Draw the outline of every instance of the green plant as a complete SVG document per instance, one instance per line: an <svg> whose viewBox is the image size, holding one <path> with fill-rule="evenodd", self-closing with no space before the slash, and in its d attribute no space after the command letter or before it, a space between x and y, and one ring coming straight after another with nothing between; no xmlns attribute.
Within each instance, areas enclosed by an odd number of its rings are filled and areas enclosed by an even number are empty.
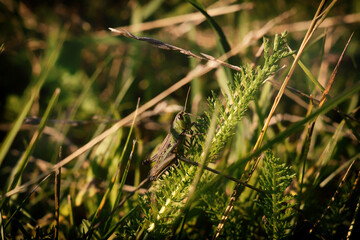
<svg viewBox="0 0 360 240"><path fill-rule="evenodd" d="M288 166L279 159L275 157L273 153L269 150L265 154L259 182L261 187L266 193L260 197L258 203L264 214L263 220L265 229L269 239L283 239L289 235L288 232L293 227L291 222L295 214L295 210L292 208L296 205L290 202L294 200L294 196L284 192L288 188L293 180L295 175Z"/></svg>
<svg viewBox="0 0 360 240"><path fill-rule="evenodd" d="M250 103L255 97L258 90L264 82L280 68L279 61L292 53L286 47L286 32L275 37L272 47L270 47L269 41L264 38L264 64L254 69L249 65L244 66L239 74L235 76L233 85L229 84L228 86L230 90L229 95L223 94L224 106L222 100L213 93L213 96L208 99L209 110L195 122L193 131L195 136L189 139L188 147L184 149L183 155L189 159L202 165L213 161L220 157L224 147L234 134L234 130L245 114L248 108ZM219 188L210 188L212 184L216 184L219 180L213 173L203 172L201 167L197 168L180 162L178 167L173 168L168 174L164 174L158 181L154 182L149 194L146 196L148 207L145 213L146 219L144 223L146 227L147 234L151 236L163 237L176 232L183 227L181 222L186 221L192 221L193 212L206 208L213 209L218 209L217 203L224 204L215 197L221 197ZM207 211L206 215L215 220L218 212Z"/></svg>
<svg viewBox="0 0 360 240"><path fill-rule="evenodd" d="M0 70L1 74L0 133L3 137L0 148L0 239L109 239L161 239L165 238L184 239L261 239L286 237L301 239L349 239L357 234L359 203L359 99L358 68L359 48L357 32L359 27L357 15L359 4L354 0L341 3L322 0L314 16L314 3L275 0L267 1L255 0L242 3L231 1L101 1L90 0L85 3L79 2L58 3L46 2L31 4L21 1L6 1L1 6L0 19L7 19L0 32ZM193 125L175 129L175 134L168 131L172 119L183 107L187 85L191 83L191 94L187 108ZM153 181L149 181L149 167L141 164L162 141L163 147L155 159ZM274 35L287 29L286 41L291 48L298 49L292 57L278 61L292 52L284 47L284 35ZM265 40L265 51L261 45L263 36L274 40L275 45ZM61 92L56 101L50 96L58 87ZM208 172L209 168L217 170L221 175ZM110 32L106 33L105 27L117 27ZM170 162L174 164L162 174ZM286 170L291 167L296 176Z"/></svg>

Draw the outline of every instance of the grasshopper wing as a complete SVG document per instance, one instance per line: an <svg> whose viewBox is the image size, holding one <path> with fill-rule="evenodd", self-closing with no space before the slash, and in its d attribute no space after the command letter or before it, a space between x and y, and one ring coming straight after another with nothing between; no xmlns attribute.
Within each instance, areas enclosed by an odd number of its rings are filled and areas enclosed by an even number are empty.
<svg viewBox="0 0 360 240"><path fill-rule="evenodd" d="M174 153L170 153L172 154L167 154L166 159L165 157L162 161L156 162L156 163L151 169L149 173L149 179L152 181L156 180L163 172L167 170L167 169L171 164L172 161L176 158L176 154Z"/></svg>

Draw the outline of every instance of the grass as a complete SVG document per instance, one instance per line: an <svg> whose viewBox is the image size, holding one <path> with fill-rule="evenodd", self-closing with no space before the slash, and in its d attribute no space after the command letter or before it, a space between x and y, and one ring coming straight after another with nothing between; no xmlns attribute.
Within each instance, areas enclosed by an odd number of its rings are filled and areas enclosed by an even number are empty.
<svg viewBox="0 0 360 240"><path fill-rule="evenodd" d="M280 1L257 1L242 4L207 1L169 2L154 0L147 3L98 3L92 0L83 8L73 4L55 5L40 4L31 6L21 3L4 5L4 17L11 16L1 37L0 62L3 89L7 89L1 96L1 126L2 142L0 148L1 208L0 231L2 239L36 238L41 239L108 239L139 238L162 239L173 236L180 239L229 238L273 239L298 238L355 239L360 234L356 227L359 213L359 121L358 28L357 1L343 3L329 2L318 6L305 3L284 3ZM141 164L164 139L177 112L184 109L186 94L191 85L191 92L186 109L195 125L187 131L185 146L176 146L178 156L196 162L197 166L178 161L154 182L147 181L149 167ZM209 167L238 180L233 181L208 171ZM285 29L288 35L280 35Z"/></svg>

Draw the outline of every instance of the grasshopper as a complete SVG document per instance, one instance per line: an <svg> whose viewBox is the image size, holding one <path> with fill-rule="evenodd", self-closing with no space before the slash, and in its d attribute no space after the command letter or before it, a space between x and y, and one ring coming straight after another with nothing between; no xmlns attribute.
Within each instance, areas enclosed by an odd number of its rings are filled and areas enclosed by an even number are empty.
<svg viewBox="0 0 360 240"><path fill-rule="evenodd" d="M145 160L144 161L144 165L155 161L155 164L150 171L148 177L149 180L152 181L156 180L161 174L167 170L167 169L175 159L182 161L195 166L199 166L199 164L188 159L182 156L177 156L177 152L181 152L181 148L185 143L187 132L189 132L193 124L189 116L190 115L183 110L178 113L170 127L170 131L162 143L158 151L151 157ZM263 191L255 187L230 176L208 167L204 165L204 169L224 177L254 190L261 193L265 193Z"/></svg>
<svg viewBox="0 0 360 240"><path fill-rule="evenodd" d="M143 164L147 164L155 161L155 165L151 169L148 176L151 181L156 180L171 164L177 157L177 153L180 152L185 142L187 132L191 129L192 125L193 125L190 118L188 114L183 110L178 113L175 118L171 125L170 130L168 134L162 143L158 151L151 157L145 160Z"/></svg>

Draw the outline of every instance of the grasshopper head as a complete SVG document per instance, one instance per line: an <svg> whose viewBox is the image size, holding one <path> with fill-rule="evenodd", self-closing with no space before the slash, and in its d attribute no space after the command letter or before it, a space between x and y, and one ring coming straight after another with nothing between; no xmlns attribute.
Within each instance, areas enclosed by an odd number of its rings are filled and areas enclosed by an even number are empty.
<svg viewBox="0 0 360 240"><path fill-rule="evenodd" d="M171 127L171 131L174 136L178 136L182 134L185 131L190 129L192 124L189 115L184 112L185 111L180 111L176 116L173 122Z"/></svg>

